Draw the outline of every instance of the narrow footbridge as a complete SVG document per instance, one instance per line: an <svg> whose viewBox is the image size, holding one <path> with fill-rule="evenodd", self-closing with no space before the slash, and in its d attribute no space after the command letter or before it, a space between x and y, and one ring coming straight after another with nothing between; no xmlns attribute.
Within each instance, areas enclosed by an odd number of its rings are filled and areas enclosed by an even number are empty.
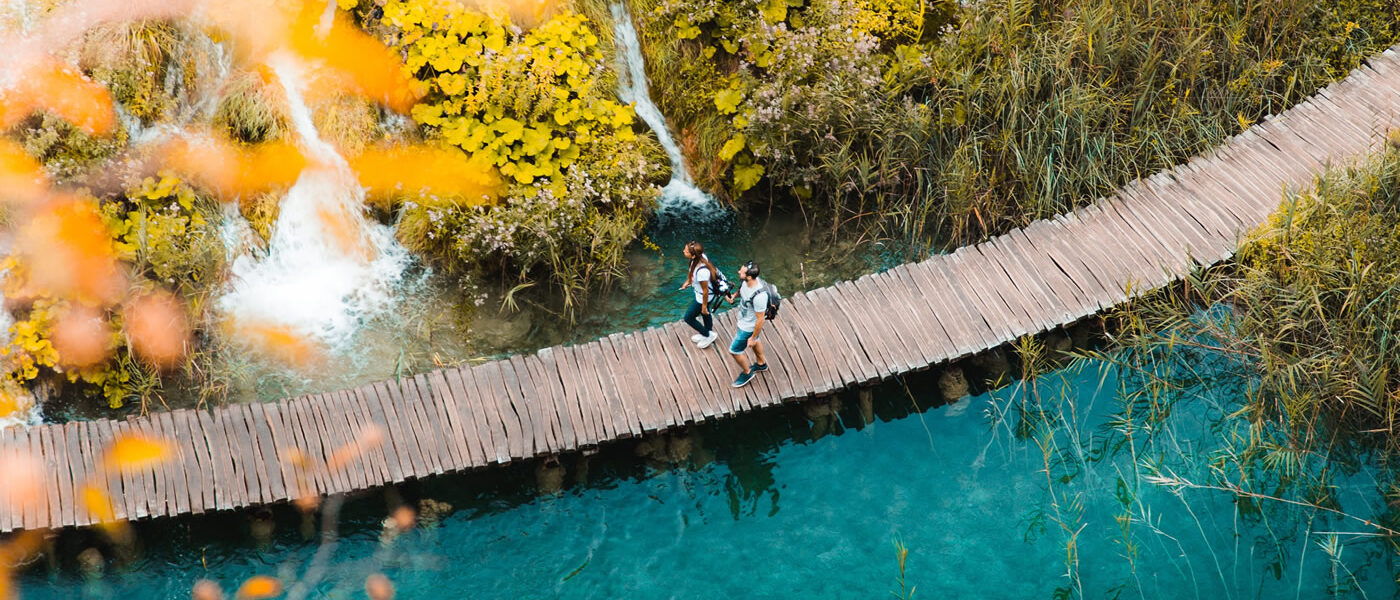
<svg viewBox="0 0 1400 600"><path fill-rule="evenodd" d="M473 366L438 370L408 378L262 404L237 404L208 411L178 410L122 421L96 420L6 430L0 443L41 459L47 491L16 505L0 504L0 531L93 524L100 516L83 497L94 481L110 492L116 519L135 519L223 510L345 492L573 450L823 394L964 357L1070 323L1173 281L1195 267L1230 258L1240 236L1259 226L1280 203L1285 188L1307 186L1330 164L1343 164L1384 146L1389 129L1400 124L1400 56L1394 47L1294 108L1257 124L1202 157L1126 186L1109 199L954 252L787 298L780 318L764 330L771 369L742 390L730 388L734 370L723 349L735 328L733 311L717 317L721 341L702 351L689 342L690 331L679 322ZM175 458L136 473L103 469L104 450L117 438L135 432L176 442ZM891 307L875 315L866 306Z"/></svg>

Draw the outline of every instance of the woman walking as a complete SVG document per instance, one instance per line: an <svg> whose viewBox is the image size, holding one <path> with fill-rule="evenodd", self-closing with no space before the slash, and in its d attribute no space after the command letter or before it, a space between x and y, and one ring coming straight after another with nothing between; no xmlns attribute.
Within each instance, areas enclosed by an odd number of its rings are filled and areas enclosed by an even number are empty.
<svg viewBox="0 0 1400 600"><path fill-rule="evenodd" d="M713 330L713 321L710 312L710 300L717 292L715 288L718 276L718 272L705 254L703 246L699 242L691 240L684 246L683 254L689 261L689 268L686 283L679 289L683 290L690 286L694 288L694 297L685 314L684 321L698 332L690 337L700 348L707 348L719 337Z"/></svg>

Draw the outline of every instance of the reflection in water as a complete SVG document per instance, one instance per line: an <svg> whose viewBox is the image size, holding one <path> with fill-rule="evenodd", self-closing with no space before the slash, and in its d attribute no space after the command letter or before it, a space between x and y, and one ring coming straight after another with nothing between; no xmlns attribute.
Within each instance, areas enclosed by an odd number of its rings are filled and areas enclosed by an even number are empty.
<svg viewBox="0 0 1400 600"><path fill-rule="evenodd" d="M1060 373L937 409L936 373L889 382L870 400L871 423L863 420L859 394L847 395L822 436L801 405L790 405L653 439L609 445L592 458L569 455L548 468L550 490L537 489L537 462L412 483L363 495L346 507L342 540L317 593L324 597L358 597L367 572L385 572L403 598L442 597L494 598L711 597L765 598L882 596L896 584L895 537L909 546L907 578L923 595L1045 599L1061 592L1075 597L1220 598L1320 597L1330 590L1361 589L1373 599L1393 594L1391 553L1373 537L1326 534L1358 529L1328 514L1275 503L1238 505L1231 494L1149 485L1131 448L1150 452L1147 462L1193 478L1207 473L1220 446L1224 409L1246 383L1238 378L1213 382L1212 395L1183 401L1149 444L1144 437L1127 444L1107 427L1120 406L1117 374L1092 368ZM158 522L137 528L149 545L138 559L110 562L99 582L115 597L184 598L200 576L231 583L256 573L295 578L317 548L294 532L299 518L290 508L276 507L272 547L258 548L245 517L224 514ZM68 533L58 543L65 558L58 572L32 571L23 578L27 599L83 597L85 584L72 556L92 543L88 533ZM1364 503L1376 495L1371 471L1362 468L1331 490L1337 506L1368 517L1385 508ZM413 526L404 526L393 509L404 504L417 508Z"/></svg>

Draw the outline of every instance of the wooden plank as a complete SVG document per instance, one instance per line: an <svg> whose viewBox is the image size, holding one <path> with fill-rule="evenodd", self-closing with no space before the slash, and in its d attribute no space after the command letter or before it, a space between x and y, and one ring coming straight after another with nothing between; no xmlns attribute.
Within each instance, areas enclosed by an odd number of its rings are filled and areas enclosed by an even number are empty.
<svg viewBox="0 0 1400 600"><path fill-rule="evenodd" d="M236 505L234 500L236 495L235 487L231 483L233 479L233 470L230 451L223 441L222 430L216 426L208 412L203 410L195 410L191 417L198 425L198 431L204 438L204 443L209 449L209 459L208 464L213 482L214 501L213 508L217 510L229 510Z"/></svg>
<svg viewBox="0 0 1400 600"><path fill-rule="evenodd" d="M910 272L918 278L923 278L925 283L923 287L931 296L942 299L942 303L958 314L951 321L965 325L967 331L974 333L976 341L971 344L969 354L995 347L1004 341L997 329L993 328L986 317L949 277L947 266L948 260L945 254L943 259L924 263L924 268Z"/></svg>
<svg viewBox="0 0 1400 600"><path fill-rule="evenodd" d="M457 399L440 370L434 370L424 375L426 386L420 385L420 389L428 389L433 397L433 405L442 419L443 429L447 433L452 452L457 463L455 469L462 470L486 463L483 456L479 456L473 453L468 441L475 433L463 419Z"/></svg>
<svg viewBox="0 0 1400 600"><path fill-rule="evenodd" d="M151 421L158 426L161 435L174 449L173 457L168 462L169 466L168 481L173 487L172 491L177 515L191 514L192 504L197 501L197 496L192 503L190 480L187 475L189 469L186 463L193 460L186 448L183 438L177 430L174 424L174 420L169 410L151 414Z"/></svg>
<svg viewBox="0 0 1400 600"><path fill-rule="evenodd" d="M363 428L362 434L372 428L377 432L377 442L373 443L366 442L366 449L370 457L369 465L375 481L380 485L391 483L395 481L388 467L388 461L385 449L391 443L388 437L387 428L384 424L382 414L378 413L378 407L371 408L371 403L364 395L360 388L342 390L346 400L354 407Z"/></svg>
<svg viewBox="0 0 1400 600"><path fill-rule="evenodd" d="M521 419L507 398L503 397L505 390L503 379L500 373L500 364L493 362L487 362L473 368L473 376L485 401L490 403L496 410L496 414L505 432L509 458L515 459L528 457L533 454L526 436Z"/></svg>
<svg viewBox="0 0 1400 600"><path fill-rule="evenodd" d="M390 382L376 382L372 387L379 398L389 420L392 435L400 454L400 464L404 467L404 477L421 478L427 476L430 472L429 466L423 459L418 439L414 434L409 422L408 410L393 392L394 385Z"/></svg>
<svg viewBox="0 0 1400 600"><path fill-rule="evenodd" d="M875 274L869 279L874 288L866 293L868 298L890 308L896 327L895 333L913 353L910 358L919 362L912 367L919 370L942 359L940 351L951 347L952 343L939 325L928 323L926 311L922 309L905 281L890 271L884 271Z"/></svg>
<svg viewBox="0 0 1400 600"><path fill-rule="evenodd" d="M184 446L194 464L192 471L187 472L187 478L191 483L191 510L195 514L216 510L217 502L212 474L214 470L204 434L192 410L181 409L174 412L172 416L179 431L185 441Z"/></svg>
<svg viewBox="0 0 1400 600"><path fill-rule="evenodd" d="M890 347L892 343L884 338L885 329L876 324L867 310L863 310L863 299L849 282L843 281L825 289L824 292L829 302L834 303L836 316L835 321L838 327L846 328L841 335L853 344L855 350L863 352L873 369L873 379L884 379L901 371L901 363L896 357L896 351Z"/></svg>
<svg viewBox="0 0 1400 600"><path fill-rule="evenodd" d="M616 438L615 432L610 429L610 422L604 418L602 401L595 401L595 394L587 384L583 376L584 368L576 346L560 347L561 355L558 362L566 389L579 407L581 412L588 420L590 430L599 443ZM638 363L638 369L644 368Z"/></svg>
<svg viewBox="0 0 1400 600"><path fill-rule="evenodd" d="M401 389L406 401L418 417L421 430L426 437L428 457L433 465L435 474L443 474L452 468L451 452L448 440L439 426L434 412L429 405L431 392L421 387L422 381L417 377L402 379L403 385Z"/></svg>
<svg viewBox="0 0 1400 600"><path fill-rule="evenodd" d="M549 452L543 429L547 426L536 419L534 403L529 398L524 396L525 391L519 380L514 363L508 359L498 361L501 387L504 392L504 398L520 418L525 441L527 456L538 456Z"/></svg>
<svg viewBox="0 0 1400 600"><path fill-rule="evenodd" d="M508 434L503 420L498 414L498 410L492 398L483 390L485 382L479 380L480 374L476 369L459 368L456 373L461 381L466 395L472 402L471 406L476 410L475 415L479 433L485 432L484 440L489 440L483 446L491 451L487 456L494 457L491 461L497 464L507 462L510 458Z"/></svg>
<svg viewBox="0 0 1400 600"><path fill-rule="evenodd" d="M387 478L381 475L375 461L374 449L377 444L372 443L372 437L368 432L374 425L367 412L362 409L359 403L350 390L340 389L331 393L335 401L340 415L347 425L354 449L352 460L355 464L356 469L368 488L380 486L388 482Z"/></svg>
<svg viewBox="0 0 1400 600"><path fill-rule="evenodd" d="M372 421L380 430L383 438L378 447L378 454L382 463L381 467L383 476L386 482L395 483L403 481L403 469L400 464L394 438L389 426L388 417L377 395L370 386L361 386L352 391L365 407Z"/></svg>
<svg viewBox="0 0 1400 600"><path fill-rule="evenodd" d="M335 390L321 394L322 409L337 441L337 446L330 458L338 459L339 466L346 474L350 492L365 489L373 484L364 462L360 443L358 426L349 415L347 404Z"/></svg>
<svg viewBox="0 0 1400 600"><path fill-rule="evenodd" d="M685 395L686 401L699 420L713 419L726 413L722 399L714 385L714 378L703 366L707 353L712 352L711 348L699 349L689 340L689 334L676 327L665 326L657 329L658 341L676 378L678 385L677 391Z"/></svg>
<svg viewBox="0 0 1400 600"><path fill-rule="evenodd" d="M79 526L85 526L93 524L94 519L88 510L84 498L84 487L88 485L92 476L88 464L87 457L83 454L82 423L71 421L64 424L64 447L60 451L66 454L71 475L72 491L72 500L74 512L73 523ZM4 529L5 519L2 507L0 507L0 529Z"/></svg>
<svg viewBox="0 0 1400 600"><path fill-rule="evenodd" d="M796 311L803 325L802 331L819 361L818 371L831 377L832 389L840 389L865 379L855 351L848 349L846 345L837 341L837 334L828 309L828 303L816 295L814 290L793 296L790 308Z"/></svg>
<svg viewBox="0 0 1400 600"><path fill-rule="evenodd" d="M906 327L903 323L902 309L874 312L875 307L887 306L886 301L879 296L878 284L874 282L874 274L867 274L852 283L837 284L846 291L846 300L850 302L849 306L867 325L866 336L873 335L881 340L892 364L897 370L893 375L914 370L923 363L918 347L910 344L900 335L899 330Z"/></svg>
<svg viewBox="0 0 1400 600"><path fill-rule="evenodd" d="M602 360L606 373L599 373L606 385L610 385L615 389L619 390L626 405L629 430L636 434L656 430L655 424L659 421L656 406L642 392L641 384L632 374L635 363L623 358L616 346L621 337L618 333L598 339L598 343L603 356ZM571 425L566 418L561 422L566 426Z"/></svg>
<svg viewBox="0 0 1400 600"><path fill-rule="evenodd" d="M353 489L349 474L342 468L338 468L331 464L331 459L345 442L326 414L325 402L321 394L312 394L300 399L303 410L302 419L303 427L310 430L309 434L318 440L318 445L310 448L310 460L316 464L323 465L327 487L323 492L329 494L343 494Z"/></svg>
<svg viewBox="0 0 1400 600"><path fill-rule="evenodd" d="M872 358L858 342L848 315L843 312L841 306L833 297L831 288L820 288L810 291L808 297L812 300L811 307L818 315L818 321L827 331L826 339L836 347L834 353L848 359L854 379L844 384L861 384L875 380L880 377L878 368ZM845 346L845 351L841 351L841 346Z"/></svg>
<svg viewBox="0 0 1400 600"><path fill-rule="evenodd" d="M798 293L789 298L785 303L784 310L792 320L793 326L790 333L794 343L800 344L810 383L814 384L818 393L834 390L845 386L844 381L855 379L853 372L847 364L845 356L836 355L836 347L825 337L825 326L820 315L813 306L812 299L807 293Z"/></svg>
<svg viewBox="0 0 1400 600"><path fill-rule="evenodd" d="M823 368L816 355L818 346L826 346L808 339L805 333L808 327L799 308L803 303L792 302L790 298L785 304L782 314L783 324L777 330L784 346L792 349L789 353L791 364L787 369L792 380L794 400L816 394L823 394L835 389L834 380L830 372Z"/></svg>
<svg viewBox="0 0 1400 600"><path fill-rule="evenodd" d="M1039 251L1023 242L1023 233L1017 230L1005 235L1000 242L1006 256L1012 264L1008 265L1019 273L1024 273L1022 280L1031 285L1035 293L1047 295L1056 312L1050 318L1055 324L1062 324L1072 322L1080 317L1087 304L1086 300L1075 295L1077 289L1057 266L1047 260Z"/></svg>
<svg viewBox="0 0 1400 600"><path fill-rule="evenodd" d="M655 428L647 431L654 431L673 427L684 420L678 420L678 414L671 403L670 397L657 390L651 373L641 367L643 350L634 333L629 332L614 341L614 347L623 362L631 366L626 372L635 382L642 397L648 401L648 409L653 415Z"/></svg>
<svg viewBox="0 0 1400 600"><path fill-rule="evenodd" d="M660 333L659 328L653 327L638 333L638 338L642 343L644 353L642 365L646 368L651 369L661 393L670 395L684 424L688 424L703 420L703 415L699 408L698 400L694 397L696 392L681 382L681 376L677 371L677 367ZM594 368L591 360L583 365L586 370Z"/></svg>
<svg viewBox="0 0 1400 600"><path fill-rule="evenodd" d="M450 388L459 399L459 408L475 432L474 438L483 458L482 465L503 462L506 457L505 443L503 439L504 432L490 421L475 385L470 380L471 372L464 369L450 369L443 372Z"/></svg>
<svg viewBox="0 0 1400 600"><path fill-rule="evenodd" d="M306 409L306 400L303 398L285 399L280 402L287 414L287 418L295 443L296 450L299 455L293 465L296 472L295 480L307 487L302 490L301 498L313 497L329 494L332 487L329 475L320 460L320 440L315 434L314 428L307 423Z"/></svg>
<svg viewBox="0 0 1400 600"><path fill-rule="evenodd" d="M1037 313L1033 316L1041 331L1049 330L1065 322L1069 312L1068 308L1044 282L1047 275L1028 268L1022 260L1016 256L1011 235L1005 235L994 238L981 246L984 256L999 268L1005 281L1013 286L1012 291L1017 294L1027 305L1036 307Z"/></svg>
<svg viewBox="0 0 1400 600"><path fill-rule="evenodd" d="M247 491L246 506L271 501L267 491L265 467L258 451L244 413L240 409L240 404L235 403L227 406L218 412L218 418L228 432L230 444L235 466L239 468Z"/></svg>
<svg viewBox="0 0 1400 600"><path fill-rule="evenodd" d="M588 440L588 434L585 430L581 411L565 394L558 367L555 363L556 357L553 347L539 350L535 355L536 380L547 383L549 396L554 400L555 411L559 416L563 434L570 447L577 449L597 442Z"/></svg>
<svg viewBox="0 0 1400 600"><path fill-rule="evenodd" d="M42 465L42 489L45 501L40 510L46 513L45 519L49 527L58 528L67 525L63 520L63 510L59 479L57 454L54 449L53 427L49 425L41 425L30 428L30 437L38 441L38 453L36 457Z"/></svg>
<svg viewBox="0 0 1400 600"><path fill-rule="evenodd" d="M392 407L392 403L386 391L381 391L380 386L376 384L360 386L359 389L384 429L385 441L383 446L392 482L398 483L413 475L415 469L407 449L411 442L403 437L404 433Z"/></svg>
<svg viewBox="0 0 1400 600"><path fill-rule="evenodd" d="M289 412L285 403L260 403L253 408L261 408L263 418L267 424L275 457L279 475L284 485L285 499L293 501L312 494L314 490L309 490L304 480L299 482L299 474L288 450L297 447L293 435L293 427L289 422Z"/></svg>
<svg viewBox="0 0 1400 600"><path fill-rule="evenodd" d="M117 469L122 473L123 488L127 496L133 499L135 509L132 513L134 519L142 519L157 513L158 509L154 495L154 485L150 470L139 471L134 469ZM112 421L110 425L112 434L108 446L108 452L119 440L131 435L135 432L129 421L124 422Z"/></svg>
<svg viewBox="0 0 1400 600"><path fill-rule="evenodd" d="M60 511L56 517L56 522L65 527L77 525L76 509L80 501L75 493L74 476L74 467L70 465L70 457L68 453L67 432L64 424L51 424L45 426L50 429L51 447L47 450L54 459L56 468L54 473L57 480L57 504Z"/></svg>
<svg viewBox="0 0 1400 600"><path fill-rule="evenodd" d="M251 427L250 431L255 437L265 471L269 493L267 497L269 502L277 502L290 499L287 481L284 477L280 456L271 426L268 421L266 409L259 402L257 405L247 404L242 405Z"/></svg>
<svg viewBox="0 0 1400 600"><path fill-rule="evenodd" d="M928 320L937 327L949 344L939 360L947 360L971 353L978 344L978 336L972 329L967 317L956 314L962 308L955 302L950 302L944 299L945 290L934 289L928 277L926 266L921 263L900 265L889 271L905 282L915 302L915 310L927 316Z"/></svg>

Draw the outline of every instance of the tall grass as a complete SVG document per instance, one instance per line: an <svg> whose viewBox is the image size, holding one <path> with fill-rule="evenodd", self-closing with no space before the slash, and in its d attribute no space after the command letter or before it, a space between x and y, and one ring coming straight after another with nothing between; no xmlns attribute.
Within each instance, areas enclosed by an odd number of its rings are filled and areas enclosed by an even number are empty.
<svg viewBox="0 0 1400 600"><path fill-rule="evenodd" d="M1314 191L1289 197L1275 217L1242 246L1237 261L1194 276L1176 289L1153 294L1114 311L1122 351L1102 356L1149 382L1149 393L1137 399L1138 413L1172 410L1156 399L1191 386L1210 386L1192 366L1202 352L1225 359L1237 375L1251 382L1237 405L1225 408L1242 419L1243 426L1221 433L1237 442L1229 455L1220 457L1235 481L1210 484L1247 500L1274 499L1270 490L1249 483L1264 477L1304 488L1304 502L1335 511L1331 477L1350 471L1361 457L1369 455L1388 466L1400 453L1400 299L1400 154L1393 149L1356 169L1333 172L1319 180ZM1398 529L1393 511L1385 521L1365 524L1393 536ZM1392 481L1380 486L1389 501L1400 496L1400 488ZM1158 478L1167 485L1182 485L1169 473Z"/></svg>
<svg viewBox="0 0 1400 600"><path fill-rule="evenodd" d="M883 100L873 105L832 97L820 100L835 107L825 141L765 140L802 158L792 170L770 165L767 179L747 201L764 203L817 172L814 194L803 204L827 214L834 225L860 223L920 245L961 245L1084 204L1137 178L1185 161L1271 113L1281 112L1397 40L1400 5L1364 0L989 0L960 7L954 31L921 46L924 68L887 69ZM704 165L731 134L729 122L715 119L710 97L737 66L718 59L706 69L696 68L702 49L695 41L677 42L672 24L652 21L644 35L655 95L678 129L697 138L692 162ZM635 0L639 13L654 7L653 0Z"/></svg>

